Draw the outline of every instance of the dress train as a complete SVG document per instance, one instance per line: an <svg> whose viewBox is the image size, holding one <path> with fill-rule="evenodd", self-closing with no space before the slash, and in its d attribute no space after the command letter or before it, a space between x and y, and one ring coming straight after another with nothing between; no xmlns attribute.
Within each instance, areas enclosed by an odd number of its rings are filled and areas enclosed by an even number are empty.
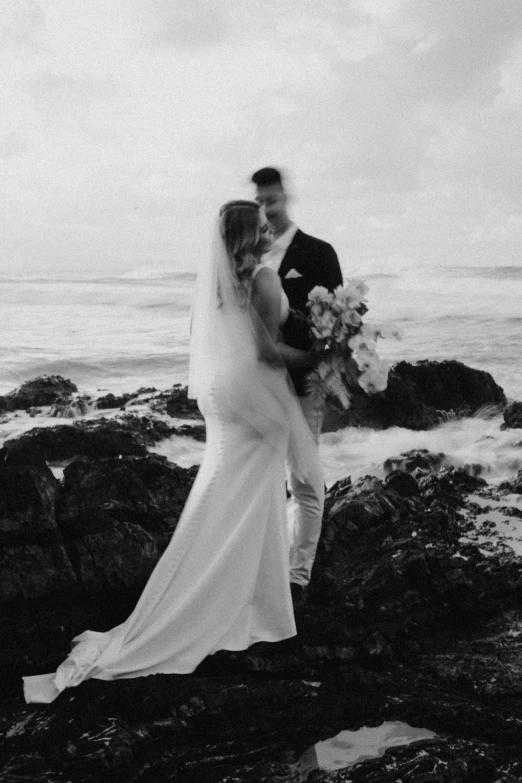
<svg viewBox="0 0 522 783"><path fill-rule="evenodd" d="M190 673L207 656L219 650L242 650L259 641L280 641L296 634L289 583L289 544L286 518L285 461L289 432L280 431L282 446L267 438L220 402L219 388L199 403L207 424L207 448L198 474L172 539L155 568L134 610L125 622L105 633L86 631L74 639L72 652L55 673L24 678L25 699L29 702L52 702L65 687L75 686L87 678L109 680L163 673Z"/></svg>

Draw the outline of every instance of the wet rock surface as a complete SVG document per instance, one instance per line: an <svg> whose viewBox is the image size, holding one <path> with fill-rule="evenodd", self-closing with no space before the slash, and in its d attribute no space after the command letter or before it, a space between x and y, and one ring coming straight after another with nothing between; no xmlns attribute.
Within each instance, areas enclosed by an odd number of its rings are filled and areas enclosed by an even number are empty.
<svg viewBox="0 0 522 783"><path fill-rule="evenodd" d="M3 599L2 612L4 702L0 711L5 780L102 781L299 781L299 760L311 745L344 730L399 720L437 732L437 738L386 752L383 757L360 762L348 771L314 772L315 779L334 781L516 781L522 773L522 560L506 548L473 540L478 498L502 497L482 480L450 467L422 473L394 470L384 479L341 480L328 491L322 537L305 603L298 615L298 637L279 644L260 643L241 653L219 653L205 660L193 675L148 677L109 683L90 681L68 691L50 706L24 704L18 676L54 668L66 655L71 637L87 627L106 630L127 616L177 514L194 476L154 456L103 460L81 459L66 468L61 489L49 478L24 506L25 529L32 520L44 529L57 529L70 562L68 591L56 587L32 600ZM12 498L3 519L22 519ZM24 467L34 477L35 466Z"/></svg>
<svg viewBox="0 0 522 783"><path fill-rule="evenodd" d="M211 783L317 780L374 783L481 782L513 783L522 780L522 561L492 518L499 508L522 525L522 511L507 502L522 491L521 474L495 488L469 470L449 466L444 455L419 449L390 458L385 478L342 479L328 490L323 528L310 585L297 611L298 636L280 644L259 643L240 653L221 652L206 659L192 675L164 675L111 682L89 681L66 691L51 706L24 704L20 676L54 670L69 652L71 638L87 629L104 631L122 622L130 613L153 566L172 535L198 468L182 469L146 449L181 428L173 423L128 412L118 418L35 430L5 445L0 454L0 761L2 783L116 781ZM311 746L344 730L379 725L385 721L400 721L435 731L438 737L387 750L383 757L362 761L346 770L327 773L302 764ZM179 387L170 406L178 405L179 418L190 418L186 391ZM72 459L58 482L45 462ZM165 413L171 392L150 398Z"/></svg>
<svg viewBox="0 0 522 783"><path fill-rule="evenodd" d="M179 385L175 385L169 391L161 393L153 402L152 406L154 410L165 411L170 417L193 419L191 418L201 419L202 417L195 401L188 398L187 391L187 387Z"/></svg>
<svg viewBox="0 0 522 783"><path fill-rule="evenodd" d="M68 652L71 638L89 625L109 628L125 619L145 582L171 537L198 469L183 469L156 455L77 460L65 468L63 482L58 482L45 464L0 464L0 638L3 642L0 657L0 674L20 670L20 664L38 669L41 659L55 663L57 651Z"/></svg>
<svg viewBox="0 0 522 783"><path fill-rule="evenodd" d="M414 364L400 362L390 370L387 390L369 397L361 390L354 394L350 409L340 414L332 411L326 416L324 430L329 431L337 429L341 426L365 426L380 429L396 426L417 430L429 429L453 416L464 416L471 415L482 409L488 409L496 413L506 405L506 396L489 373L471 368L458 361L421 361Z"/></svg>
<svg viewBox="0 0 522 783"><path fill-rule="evenodd" d="M384 463L384 468L387 473L396 470L408 472L412 472L418 469L424 472L428 472L439 469L446 462L446 458L443 452L435 453L430 452L426 449L416 449L403 453L397 457L387 459Z"/></svg>
<svg viewBox="0 0 522 783"><path fill-rule="evenodd" d="M522 402L511 402L504 411L504 424L502 425L502 429L522 428Z"/></svg>
<svg viewBox="0 0 522 783"><path fill-rule="evenodd" d="M489 373L469 367L458 361L421 361L414 364L401 362L394 366L389 374L388 389L369 398L361 389L354 392L351 408L343 413L330 409L325 419L323 431L331 431L348 426L365 426L377 429L399 426L415 430L429 429L454 416L462 417L481 412L497 413L508 405L505 395ZM100 410L113 409L132 410L133 406L145 401L154 413L180 419L203 419L195 401L188 398L187 387L176 383L170 390L160 391L153 388L143 388L134 393L116 395L109 393L92 398L86 396L73 399L78 390L74 384L60 376L45 376L30 381L0 399L0 412L50 405L54 406L53 415L70 415L71 402L78 413L85 413L89 404ZM513 403L506 409L505 426L520 426L520 403Z"/></svg>
<svg viewBox="0 0 522 783"><path fill-rule="evenodd" d="M56 519L56 508L60 490L59 484L46 466L9 466L0 463L0 603L10 602L16 599L47 595L52 592L70 588L75 582L75 575L68 558Z"/></svg>
<svg viewBox="0 0 522 783"><path fill-rule="evenodd" d="M126 413L118 419L109 419L101 418L48 427L34 428L15 440L8 440L0 450L0 461L9 464L16 462L20 464L39 462L59 463L81 456L101 458L125 456L146 456L147 448L173 435L179 434L204 439L204 429L202 425L181 425L177 427L152 416Z"/></svg>
<svg viewBox="0 0 522 783"><path fill-rule="evenodd" d="M520 494L522 494L522 471L521 469L511 481L502 482L499 486L499 490L504 490Z"/></svg>
<svg viewBox="0 0 522 783"><path fill-rule="evenodd" d="M43 376L23 383L19 388L0 398L0 411L26 410L33 407L52 405L71 399L72 395L78 391L77 386L69 380L59 376Z"/></svg>

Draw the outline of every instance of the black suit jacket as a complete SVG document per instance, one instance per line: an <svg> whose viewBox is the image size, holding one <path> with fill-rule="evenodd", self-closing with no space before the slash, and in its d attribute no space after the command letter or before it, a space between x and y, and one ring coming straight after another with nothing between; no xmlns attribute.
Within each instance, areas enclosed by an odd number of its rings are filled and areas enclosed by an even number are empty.
<svg viewBox="0 0 522 783"><path fill-rule="evenodd" d="M296 315L291 312L283 330L284 341L292 347L308 350L313 346L309 326L304 322L308 313L307 302L309 292L316 286L323 286L332 291L343 283L342 274L336 253L332 246L324 241L306 234L298 229L283 258L278 271L285 292L288 298L291 311L295 311ZM298 395L305 395L305 380L308 370L291 370L290 375ZM291 270L295 270L300 276L286 277Z"/></svg>

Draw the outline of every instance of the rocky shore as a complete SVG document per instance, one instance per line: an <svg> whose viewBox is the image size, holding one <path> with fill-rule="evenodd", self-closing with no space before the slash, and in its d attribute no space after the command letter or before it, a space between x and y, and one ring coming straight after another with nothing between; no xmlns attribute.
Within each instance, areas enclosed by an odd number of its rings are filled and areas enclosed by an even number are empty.
<svg viewBox="0 0 522 783"><path fill-rule="evenodd" d="M148 677L109 683L90 681L66 692L50 706L24 704L20 676L52 670L67 656L71 638L87 628L104 631L125 620L174 529L198 468L183 469L149 450L174 434L204 439L204 424L182 386L166 391L142 389L135 394L89 398L63 377L44 377L30 382L0 399L0 417L26 411L36 423L43 408L57 417L56 427L35 427L0 448L0 708L0 766L2 783L83 783L89 781L233 783L315 780L362 783L514 783L522 780L522 560L510 534L522 521L522 471L500 485L486 484L477 465L462 469L448 465L444 454L420 450L397 455L384 466L386 478L343 479L329 488L316 563L304 604L296 607L299 636L280 644L259 644L242 653L219 653L205 660L193 675ZM348 426L431 428L450 417L504 413L502 428L522 428L522 402L509 402L491 376L456 362L422 362L415 365L401 363L392 370L388 390L372 398L358 396L348 414L329 413L326 429ZM384 755L332 773L305 762L314 744L342 732L388 721L399 721L436 732L436 737L388 749ZM94 408L105 413L94 420L59 421ZM62 463L61 478L48 466Z"/></svg>

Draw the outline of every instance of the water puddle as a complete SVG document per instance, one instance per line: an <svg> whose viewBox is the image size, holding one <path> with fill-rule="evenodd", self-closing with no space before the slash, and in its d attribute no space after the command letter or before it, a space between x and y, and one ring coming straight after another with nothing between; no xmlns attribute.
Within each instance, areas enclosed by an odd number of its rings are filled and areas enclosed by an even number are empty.
<svg viewBox="0 0 522 783"><path fill-rule="evenodd" d="M299 774L302 781L306 780L312 771L317 770L329 772L352 766L358 762L379 757L390 747L403 746L419 740L435 738L436 734L426 729L413 727L403 722L385 722L377 727L363 727L356 731L343 731L331 738L312 746L301 758L294 767L294 772Z"/></svg>

